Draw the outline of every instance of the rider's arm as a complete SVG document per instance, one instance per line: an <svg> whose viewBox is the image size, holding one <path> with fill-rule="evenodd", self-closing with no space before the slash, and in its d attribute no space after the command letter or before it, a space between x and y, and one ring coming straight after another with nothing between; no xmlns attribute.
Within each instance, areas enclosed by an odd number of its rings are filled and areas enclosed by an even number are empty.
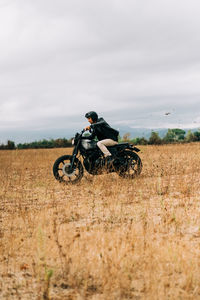
<svg viewBox="0 0 200 300"><path fill-rule="evenodd" d="M98 122L94 123L93 123L89 126L92 128L94 128L99 125L106 124L107 124L105 120L102 118L100 118Z"/></svg>
<svg viewBox="0 0 200 300"><path fill-rule="evenodd" d="M95 138L95 136L96 136L94 131L90 131L91 134L88 136L82 136L82 139L87 139L91 140Z"/></svg>

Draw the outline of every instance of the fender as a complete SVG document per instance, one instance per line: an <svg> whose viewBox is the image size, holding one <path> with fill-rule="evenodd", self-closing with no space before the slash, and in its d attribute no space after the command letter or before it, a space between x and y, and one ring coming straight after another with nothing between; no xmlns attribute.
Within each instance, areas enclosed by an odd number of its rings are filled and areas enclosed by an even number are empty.
<svg viewBox="0 0 200 300"><path fill-rule="evenodd" d="M134 144L129 144L128 150L129 149L130 149L136 152L140 152L141 150L133 145Z"/></svg>

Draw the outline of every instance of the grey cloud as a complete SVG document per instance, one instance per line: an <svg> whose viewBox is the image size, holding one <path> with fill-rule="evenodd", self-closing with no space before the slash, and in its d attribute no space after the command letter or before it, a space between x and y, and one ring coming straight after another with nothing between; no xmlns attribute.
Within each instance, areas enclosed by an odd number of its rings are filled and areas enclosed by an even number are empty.
<svg viewBox="0 0 200 300"><path fill-rule="evenodd" d="M162 1L154 0L144 1L128 0L122 1L114 0L110 1L74 0L65 1L41 0L32 1L28 0L2 1L0 13L0 44L0 131L6 128L23 128L23 126L34 129L35 124L40 128L58 127L62 128L69 125L71 116L77 120L83 116L85 111L93 109L109 118L111 122L124 121L137 126L141 123L148 127L175 124L179 125L181 117L181 124L192 124L194 118L199 123L200 71L200 39L199 34L200 22L199 13L200 3L196 0L168 0ZM178 108L175 113L167 119L158 115L173 108Z"/></svg>

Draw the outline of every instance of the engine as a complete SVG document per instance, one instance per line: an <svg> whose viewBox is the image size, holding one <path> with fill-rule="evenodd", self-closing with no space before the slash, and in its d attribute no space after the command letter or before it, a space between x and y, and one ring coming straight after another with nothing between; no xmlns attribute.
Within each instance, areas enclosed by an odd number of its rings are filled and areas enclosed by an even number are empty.
<svg viewBox="0 0 200 300"><path fill-rule="evenodd" d="M91 155L91 156L85 158L83 162L84 166L88 173L95 175L100 173L100 169L102 169L103 163L104 163L103 158L99 157L98 158L94 156Z"/></svg>

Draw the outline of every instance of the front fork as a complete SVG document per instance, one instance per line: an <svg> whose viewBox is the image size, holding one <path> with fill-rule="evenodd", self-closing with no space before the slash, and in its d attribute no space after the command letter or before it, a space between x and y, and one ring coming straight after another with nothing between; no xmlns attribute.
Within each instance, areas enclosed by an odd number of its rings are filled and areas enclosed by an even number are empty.
<svg viewBox="0 0 200 300"><path fill-rule="evenodd" d="M73 152L71 160L71 165L70 168L72 172L74 168L74 166L75 161L78 151L79 142L74 149Z"/></svg>
<svg viewBox="0 0 200 300"><path fill-rule="evenodd" d="M70 169L71 169L72 172L74 168L74 163L76 158L76 154L73 154L72 156Z"/></svg>

